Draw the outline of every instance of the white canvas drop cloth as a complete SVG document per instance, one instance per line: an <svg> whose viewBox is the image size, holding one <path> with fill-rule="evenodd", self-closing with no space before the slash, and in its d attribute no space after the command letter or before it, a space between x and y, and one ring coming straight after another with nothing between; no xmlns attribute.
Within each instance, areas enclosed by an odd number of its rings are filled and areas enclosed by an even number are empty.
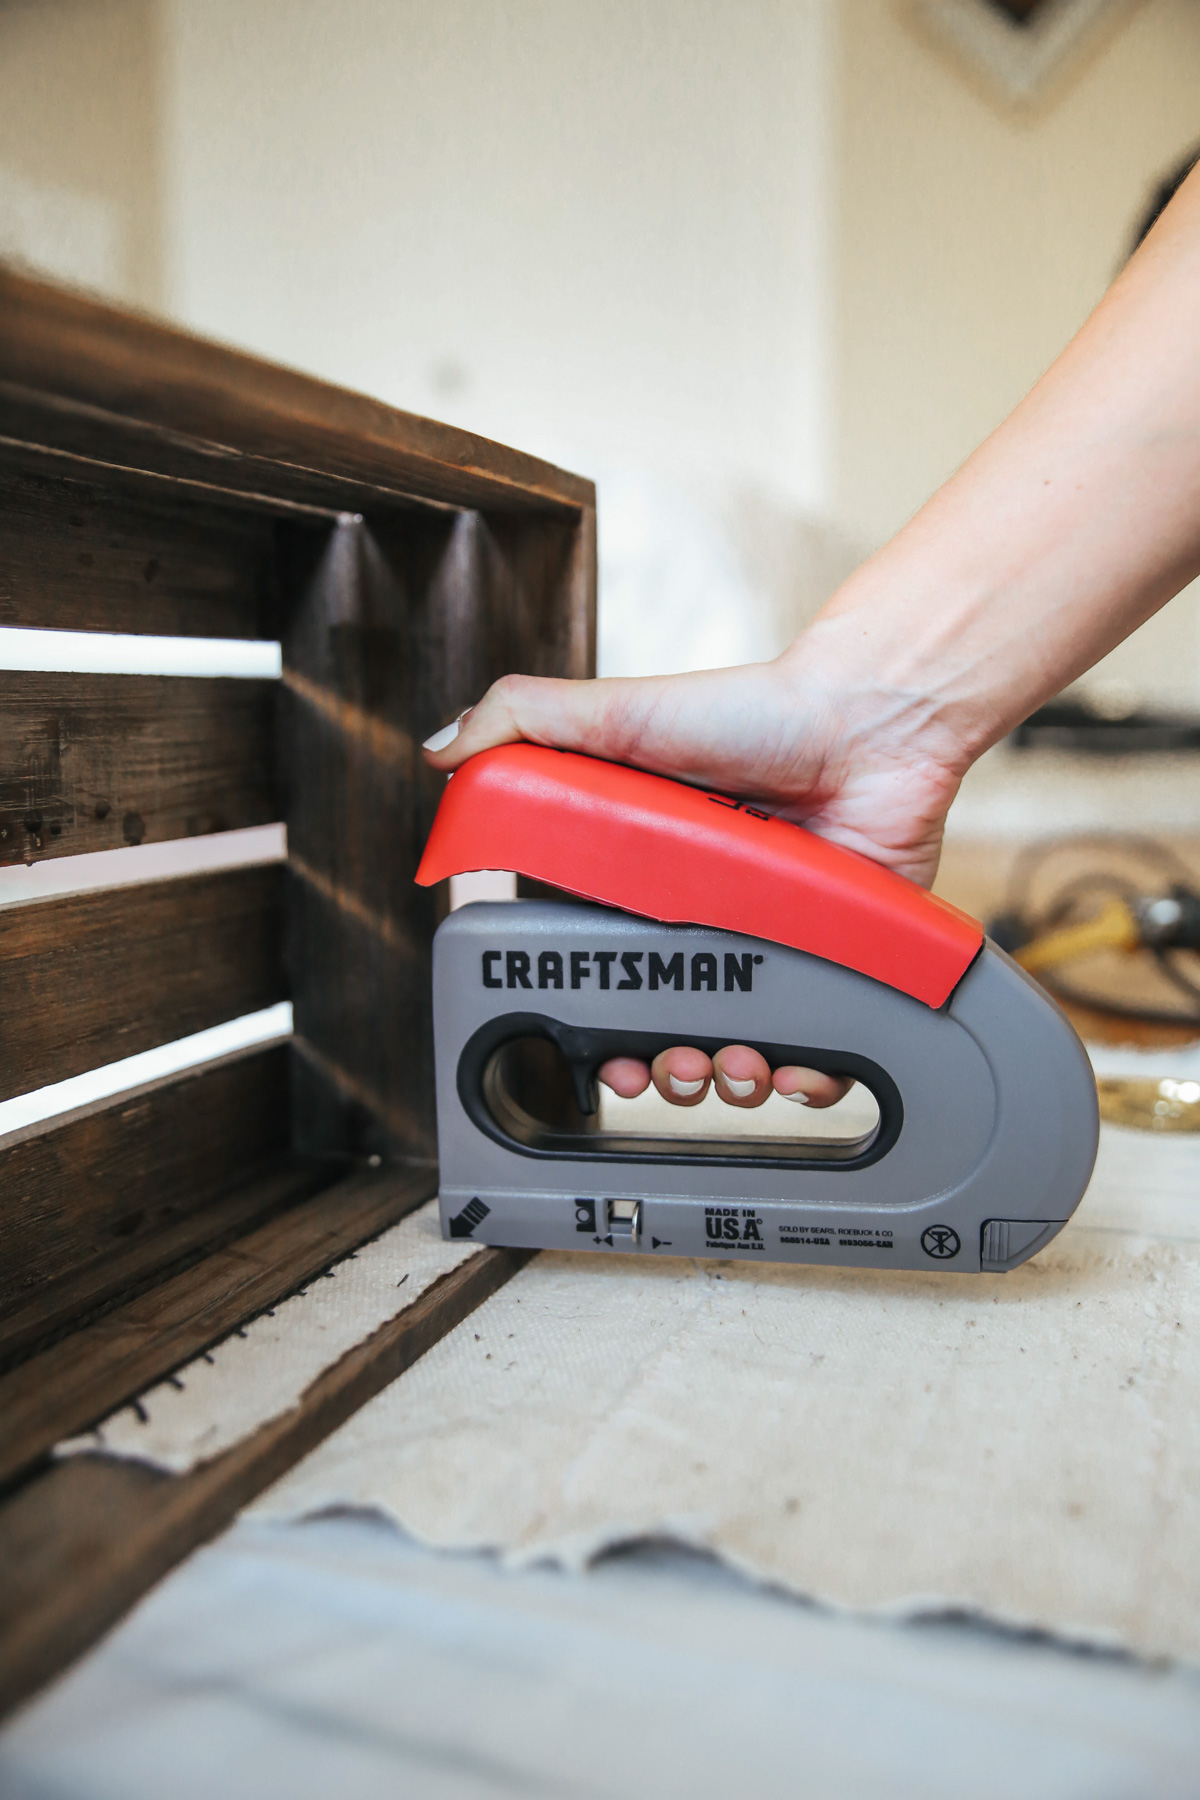
<svg viewBox="0 0 1200 1800"><path fill-rule="evenodd" d="M1105 1128L1096 1176L1076 1219L1036 1260L1008 1276L911 1275L545 1253L258 1501L257 1514L285 1518L346 1506L377 1508L432 1546L496 1548L514 1561L550 1558L577 1565L612 1543L659 1533L710 1547L745 1570L840 1606L901 1611L946 1605L1150 1653L1200 1654L1200 1138L1153 1136Z"/></svg>
<svg viewBox="0 0 1200 1800"><path fill-rule="evenodd" d="M440 1277L480 1250L471 1243L441 1241L436 1202L427 1205L313 1280L308 1286L163 1382L89 1432L58 1446L57 1455L97 1451L147 1462L178 1474L224 1451L262 1425L292 1408L315 1378L384 1323L406 1309Z"/></svg>

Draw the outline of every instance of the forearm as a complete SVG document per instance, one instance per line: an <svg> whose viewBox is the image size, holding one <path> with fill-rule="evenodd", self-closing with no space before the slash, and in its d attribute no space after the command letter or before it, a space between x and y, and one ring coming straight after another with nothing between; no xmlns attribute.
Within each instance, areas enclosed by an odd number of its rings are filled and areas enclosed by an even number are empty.
<svg viewBox="0 0 1200 1800"><path fill-rule="evenodd" d="M911 708L908 724L962 768L1048 696L1084 671L1200 572L1200 176L1194 174L1084 328L1025 401L899 534L848 581L783 660L874 674L889 690L898 715Z"/></svg>
<svg viewBox="0 0 1200 1800"><path fill-rule="evenodd" d="M1087 325L1025 401L901 533L848 581L789 650L772 663L648 680L569 682L511 676L496 684L466 718L426 746L430 762L447 773L476 752L523 737L622 761L758 801L921 882L934 878L947 809L970 762L1038 704L1086 669L1200 572L1200 173L1191 177Z"/></svg>

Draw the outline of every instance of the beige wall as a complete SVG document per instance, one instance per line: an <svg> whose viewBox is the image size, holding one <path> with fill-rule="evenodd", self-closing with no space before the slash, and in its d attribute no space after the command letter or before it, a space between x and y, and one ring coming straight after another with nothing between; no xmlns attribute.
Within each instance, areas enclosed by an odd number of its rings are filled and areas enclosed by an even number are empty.
<svg viewBox="0 0 1200 1800"><path fill-rule="evenodd" d="M163 304L160 139L160 68L157 0L10 0L0 7L0 255L18 258L56 275L150 308Z"/></svg>
<svg viewBox="0 0 1200 1800"><path fill-rule="evenodd" d="M172 308L191 323L388 398L593 469L633 463L767 486L798 502L817 498L825 469L822 398L826 63L821 0L411 0L167 0L171 142L169 221Z"/></svg>
<svg viewBox="0 0 1200 1800"><path fill-rule="evenodd" d="M904 23L901 0L841 0L837 140L833 505L838 520L867 545L881 542L905 520L1021 398L1098 301L1124 253L1131 227L1159 175L1200 139L1200 7L1191 0L1151 0L1133 14L1052 110L1033 120L1008 115L983 98ZM1195 600L1190 593L1120 649L1106 667L1169 699L1200 701Z"/></svg>

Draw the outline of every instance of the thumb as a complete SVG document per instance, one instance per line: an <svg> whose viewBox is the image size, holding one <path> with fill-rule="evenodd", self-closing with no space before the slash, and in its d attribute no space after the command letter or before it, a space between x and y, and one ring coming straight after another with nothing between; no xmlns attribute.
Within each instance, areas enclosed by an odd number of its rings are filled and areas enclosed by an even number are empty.
<svg viewBox="0 0 1200 1800"><path fill-rule="evenodd" d="M560 749L578 750L620 761L637 738L639 722L653 703L657 679L570 680L509 675L494 683L480 702L426 740L423 749L426 761L439 771L451 772L476 753L501 744L526 741Z"/></svg>

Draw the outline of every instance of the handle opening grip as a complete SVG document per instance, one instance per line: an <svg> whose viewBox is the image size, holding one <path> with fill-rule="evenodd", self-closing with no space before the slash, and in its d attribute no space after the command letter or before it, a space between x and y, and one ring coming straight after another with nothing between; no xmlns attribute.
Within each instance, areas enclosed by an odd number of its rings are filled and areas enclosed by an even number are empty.
<svg viewBox="0 0 1200 1800"><path fill-rule="evenodd" d="M689 1147L681 1138L557 1130L532 1119L502 1093L495 1073L500 1050L522 1038L543 1038L554 1044L567 1063L579 1112L591 1117L598 1108L597 1071L609 1059L622 1054L650 1062L662 1051L682 1041L681 1034L569 1025L540 1013L513 1012L489 1020L474 1032L460 1053L456 1081L459 1100L472 1123L488 1137L512 1151L534 1158L605 1162L659 1162L697 1166L763 1167L856 1170L881 1160L898 1140L903 1124L903 1101L894 1079L878 1064L860 1054L754 1040L735 1033L724 1036L684 1034L688 1044L712 1056L730 1042L744 1043L759 1052L772 1068L800 1065L861 1082L872 1094L879 1109L879 1122L867 1137L825 1144L803 1139L790 1148L782 1139L693 1139Z"/></svg>

